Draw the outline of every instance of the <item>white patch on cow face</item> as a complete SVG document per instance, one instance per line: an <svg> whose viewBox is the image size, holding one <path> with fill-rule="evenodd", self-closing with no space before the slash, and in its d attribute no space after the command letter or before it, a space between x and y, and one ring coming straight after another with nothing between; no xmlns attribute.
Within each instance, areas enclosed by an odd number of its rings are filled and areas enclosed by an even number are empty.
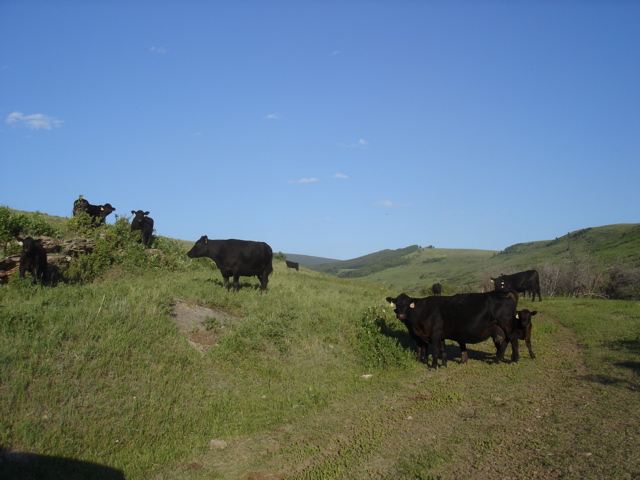
<svg viewBox="0 0 640 480"><path fill-rule="evenodd" d="M391 308L395 308L396 304L394 302L390 302L390 306Z"/></svg>

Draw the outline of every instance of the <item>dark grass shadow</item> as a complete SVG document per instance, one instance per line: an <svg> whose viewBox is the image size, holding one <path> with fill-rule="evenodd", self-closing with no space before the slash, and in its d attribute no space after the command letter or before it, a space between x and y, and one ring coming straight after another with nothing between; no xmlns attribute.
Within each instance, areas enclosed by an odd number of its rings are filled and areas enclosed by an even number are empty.
<svg viewBox="0 0 640 480"><path fill-rule="evenodd" d="M632 340L617 340L607 343L606 346L614 350L626 350L630 351L634 353L640 353L640 337Z"/></svg>
<svg viewBox="0 0 640 480"><path fill-rule="evenodd" d="M609 375L597 374L590 374L582 377L583 380L608 386L627 389L634 392L640 393L640 384L623 378L617 378ZM640 367L637 362L623 362L626 363L634 363L633 370L634 368L637 374ZM621 366L626 366L623 364L615 364Z"/></svg>
<svg viewBox="0 0 640 480"><path fill-rule="evenodd" d="M252 282L248 280L246 281L239 281L239 285L240 289L248 289L259 290L261 289L261 285L259 281L255 282ZM207 279L206 282L210 282L217 286L224 288L224 282L220 279ZM233 291L233 286L231 282L230 285L229 290ZM199 279L195 281L200 281Z"/></svg>
<svg viewBox="0 0 640 480"><path fill-rule="evenodd" d="M628 371L626 375L620 371L620 376L616 376L615 369L609 368L610 374L591 374L582 377L584 380L605 385L628 389L635 392L640 392L640 383L628 378L628 372L640 378L640 361L632 360L627 360L609 364ZM609 349L619 352L624 351L624 353L617 355L626 356L640 354L640 337L633 339L617 340L605 343L604 346Z"/></svg>
<svg viewBox="0 0 640 480"><path fill-rule="evenodd" d="M66 458L10 451L0 447L0 479L11 480L125 480L124 473L117 469L99 464Z"/></svg>

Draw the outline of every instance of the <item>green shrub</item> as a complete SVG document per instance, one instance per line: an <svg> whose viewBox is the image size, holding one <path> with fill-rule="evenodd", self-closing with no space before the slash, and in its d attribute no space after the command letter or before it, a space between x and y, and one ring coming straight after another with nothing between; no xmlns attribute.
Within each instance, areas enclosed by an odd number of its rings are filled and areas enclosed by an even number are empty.
<svg viewBox="0 0 640 480"><path fill-rule="evenodd" d="M56 237L60 236L60 231L55 227L45 220L42 213L36 212L31 215L19 214L4 206L0 206L0 242L8 242L19 237L31 236L34 237L43 236Z"/></svg>
<svg viewBox="0 0 640 480"><path fill-rule="evenodd" d="M141 268L162 267L166 257L149 252L139 241L140 237L139 232L131 232L128 219L124 217L116 217L116 222L112 225L106 224L94 229L90 237L95 240L96 246L91 253L83 254L72 260L63 273L65 280L73 282L84 282L91 281L107 272L112 267L117 266L126 271ZM86 222L85 213L73 218L80 219L76 223L78 229L82 231L91 225Z"/></svg>
<svg viewBox="0 0 640 480"><path fill-rule="evenodd" d="M358 341L357 350L366 368L380 368L392 366L397 367L407 367L414 364L414 353L400 345L398 336L405 333L406 328L394 319L387 318L387 312L384 307L376 306L369 308L364 312L356 335Z"/></svg>
<svg viewBox="0 0 640 480"><path fill-rule="evenodd" d="M89 238L93 236L96 230L100 225L100 220L92 216L85 212L78 212L67 220L67 228L70 232L74 232L76 236L84 238Z"/></svg>

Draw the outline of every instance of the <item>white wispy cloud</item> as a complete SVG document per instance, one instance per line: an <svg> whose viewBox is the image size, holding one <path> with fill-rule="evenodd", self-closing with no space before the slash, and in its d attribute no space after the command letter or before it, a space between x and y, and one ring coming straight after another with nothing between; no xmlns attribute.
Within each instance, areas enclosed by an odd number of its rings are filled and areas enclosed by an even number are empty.
<svg viewBox="0 0 640 480"><path fill-rule="evenodd" d="M409 207L413 206L409 203L396 203L389 200L384 200L382 201L373 203L374 206L378 206L394 208L401 208Z"/></svg>
<svg viewBox="0 0 640 480"><path fill-rule="evenodd" d="M347 175L339 173L337 173L333 175L333 178L342 179L348 179L349 177Z"/></svg>
<svg viewBox="0 0 640 480"><path fill-rule="evenodd" d="M364 148L368 146L369 142L363 139L359 139L356 143L339 143L340 146L347 148Z"/></svg>
<svg viewBox="0 0 640 480"><path fill-rule="evenodd" d="M167 52L167 50L163 47L157 47L153 46L149 49L153 52L159 54L166 54Z"/></svg>
<svg viewBox="0 0 640 480"><path fill-rule="evenodd" d="M39 129L50 130L53 128L59 128L63 122L63 121L40 113L27 115L17 111L8 115L6 119L6 123L24 126L32 130L41 130Z"/></svg>
<svg viewBox="0 0 640 480"><path fill-rule="evenodd" d="M272 114L270 114L265 116L264 118L270 120L279 120L280 118L280 116L276 113Z"/></svg>
<svg viewBox="0 0 640 480"><path fill-rule="evenodd" d="M317 182L319 181L319 179L315 177L311 178L303 178L299 180L293 180L289 182L291 183L298 183L303 184Z"/></svg>

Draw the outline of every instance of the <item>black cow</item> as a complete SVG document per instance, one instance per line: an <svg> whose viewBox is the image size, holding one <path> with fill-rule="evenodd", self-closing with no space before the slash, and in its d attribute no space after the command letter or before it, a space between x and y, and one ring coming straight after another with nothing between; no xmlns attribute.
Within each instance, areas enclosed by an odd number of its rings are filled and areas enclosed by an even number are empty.
<svg viewBox="0 0 640 480"><path fill-rule="evenodd" d="M74 202L73 211L73 216L76 216L80 213L86 213L93 218L96 219L98 224L100 225L104 223L107 216L116 210L116 208L111 206L111 204L107 203L103 205L93 205L83 198L79 198Z"/></svg>
<svg viewBox="0 0 640 480"><path fill-rule="evenodd" d="M536 315L538 311L531 311L525 309L516 312L514 330L517 334L517 339L524 340L532 359L536 358L531 345L532 317ZM516 361L518 360L517 350L515 360L512 357L512 361Z"/></svg>
<svg viewBox="0 0 640 480"><path fill-rule="evenodd" d="M233 285L236 291L239 290L239 276L257 276L261 283L261 290L267 290L268 276L273 272L272 263L273 252L268 243L233 239L225 240L209 240L207 236L202 236L187 254L189 258L207 257L212 259L216 264L222 275L225 287L229 288L229 278L233 276Z"/></svg>
<svg viewBox="0 0 640 480"><path fill-rule="evenodd" d="M420 299L413 299L402 293L397 298L387 297L386 299L394 309L398 319L407 327L410 336L416 345L417 351L416 361L427 364L428 346L428 342L422 339L414 329L413 324L414 319L410 318L414 312L413 308L404 308L409 305ZM442 344L442 352L444 352L444 340ZM442 358L446 358L446 353L443 353L444 357Z"/></svg>
<svg viewBox="0 0 640 480"><path fill-rule="evenodd" d="M33 277L33 283L37 284L38 279L42 285L45 281L47 270L47 256L46 252L42 246L40 240L35 240L31 237L20 240L23 246L23 251L20 258L20 265L19 269L21 278L25 279L25 272L30 272Z"/></svg>
<svg viewBox="0 0 640 480"><path fill-rule="evenodd" d="M511 362L518 362L519 358L519 349L518 340L524 340L530 354L531 358L535 359L531 344L531 334L532 326L531 317L536 315L537 311L530 311L526 309L515 312L515 315L506 322L506 328L507 338L505 338L504 333L498 326L494 327L494 332L490 335L494 338L494 342L498 342L506 340L512 345L512 353Z"/></svg>
<svg viewBox="0 0 640 480"><path fill-rule="evenodd" d="M509 338L506 325L515 314L517 303L513 297L505 292L474 293L435 297L413 298L403 295L395 299L396 313L399 319L403 317L408 320L410 333L417 336L425 343L431 345L433 360L431 367L436 369L438 356L442 353L443 367L447 361L443 346L445 338L458 342L461 350L461 363L466 363L468 359L466 344L483 342L493 335L497 350L495 364L502 360L507 344L505 339ZM500 335L496 335L496 325L499 329Z"/></svg>
<svg viewBox="0 0 640 480"><path fill-rule="evenodd" d="M511 289L520 293L531 292L532 300L533 302L537 293L540 302L541 299L539 273L535 270L529 270L509 275L502 274L497 278L491 278L491 280L494 284L494 289L497 290Z"/></svg>
<svg viewBox="0 0 640 480"><path fill-rule="evenodd" d="M293 268L297 271L299 271L299 263L286 260L285 259L286 265L289 268Z"/></svg>
<svg viewBox="0 0 640 480"><path fill-rule="evenodd" d="M432 291L435 296L440 296L442 293L442 285L439 283L435 283L432 287Z"/></svg>
<svg viewBox="0 0 640 480"><path fill-rule="evenodd" d="M134 217L131 223L131 231L140 231L143 245L150 247L152 243L152 237L154 226L154 220L148 216L150 212L143 212L142 210L134 211L132 209L131 213L135 216Z"/></svg>

